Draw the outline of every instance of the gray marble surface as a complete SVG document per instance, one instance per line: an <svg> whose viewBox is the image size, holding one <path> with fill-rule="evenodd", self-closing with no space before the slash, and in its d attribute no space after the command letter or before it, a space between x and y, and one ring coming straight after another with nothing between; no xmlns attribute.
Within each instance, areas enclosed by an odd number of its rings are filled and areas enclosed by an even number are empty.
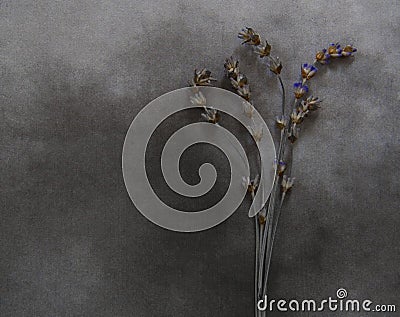
<svg viewBox="0 0 400 317"><path fill-rule="evenodd" d="M353 62L337 63L320 72L312 83L313 93L324 99L323 109L308 122L294 151L293 173L298 180L282 214L272 262L269 295L274 298L320 299L335 295L337 288L345 287L352 298L369 299L378 304L400 304L399 126L400 6L398 1L129 1L125 0L105 1L4 1L0 2L1 60L0 207L0 316L42 316L253 316L254 225L247 217L248 201L224 223L210 230L193 234L174 233L153 225L137 211L126 193L121 172L121 152L125 134L134 116L151 100L168 91L185 86L194 68L208 67L219 80L216 85L227 87L223 71L224 59L232 54L240 59L242 71L249 77L256 106L271 127L280 103L278 82L249 50L241 45L235 34L244 26L252 26L268 39L284 64L283 78L289 87L297 77L301 62L312 62L315 51L334 41L354 44L359 50ZM182 158L183 172L189 180L196 165L190 154L203 161L219 157L214 149L194 148ZM160 192L170 203L183 205L189 210L211 202L180 201L161 188ZM159 154L157 138L148 154L155 161ZM357 313L324 313L315 316L361 316ZM208 198L212 201L224 193L218 192ZM157 179L159 172L155 164L153 178ZM306 313L292 313L293 316L312 316ZM165 128L174 130L170 122ZM221 189L226 181L222 176Z"/></svg>

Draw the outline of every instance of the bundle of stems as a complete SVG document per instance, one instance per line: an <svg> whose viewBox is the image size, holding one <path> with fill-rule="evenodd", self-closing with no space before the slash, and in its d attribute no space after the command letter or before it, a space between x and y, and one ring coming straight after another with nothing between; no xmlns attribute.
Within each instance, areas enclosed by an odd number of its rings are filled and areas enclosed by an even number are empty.
<svg viewBox="0 0 400 317"><path fill-rule="evenodd" d="M255 256L254 293L255 317L265 317L267 310L258 310L258 302L264 299L268 290L268 278L270 269L273 247L282 208L286 197L293 187L295 178L291 176L292 170L293 146L299 138L299 130L306 118L313 112L319 109L321 100L309 94L309 82L318 72L317 65L328 65L332 60L352 57L357 50L350 44L342 48L339 43L330 43L328 49L324 49L316 53L314 62L310 64L306 63L301 65L299 80L293 84L293 97L288 107L286 103L286 92L281 73L283 67L279 57L271 57L271 46L267 41L263 42L260 35L251 28L245 27L238 35L243 44L254 48L254 52L263 60L267 61L267 67L276 77L279 83L281 94L280 114L275 120L276 126L280 131L279 143L275 157L276 171L273 182L272 190L264 206L254 217L255 227ZM244 111L251 118L254 110L251 100L251 92L248 78L239 69L239 62L232 57L225 59L224 67L227 76L236 92L248 102L250 106L246 103ZM215 79L211 77L211 72L206 69L194 70L194 76L190 83L195 89L196 95L190 99L193 104L200 106L204 109L203 117L210 123L218 124L221 116L216 109L206 106L206 100L203 94L197 90L196 86L209 86ZM258 188L259 178L258 174L254 179L244 178L243 183L253 200ZM262 138L262 130L254 125L251 129L253 140L257 142ZM290 115L287 114L286 108L290 108Z"/></svg>

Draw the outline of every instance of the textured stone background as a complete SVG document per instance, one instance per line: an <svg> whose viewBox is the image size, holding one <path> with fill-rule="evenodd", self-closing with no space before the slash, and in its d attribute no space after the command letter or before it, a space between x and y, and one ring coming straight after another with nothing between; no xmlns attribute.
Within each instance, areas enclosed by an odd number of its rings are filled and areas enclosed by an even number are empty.
<svg viewBox="0 0 400 317"><path fill-rule="evenodd" d="M274 298L320 299L335 295L337 288L345 287L353 299L371 298L375 303L400 305L399 135L400 6L398 1L154 1L147 2L122 0L107 1L4 1L0 2L1 28L1 131L0 316L252 316L254 225L246 216L246 203L227 221L211 230L194 234L179 234L156 227L137 212L127 195L121 174L121 152L125 134L134 116L151 100L168 91L185 86L195 67L209 67L223 86L223 58L233 54L241 60L241 69L249 76L256 106L270 125L278 111L279 99L277 82L247 48L240 46L235 34L245 25L252 26L268 39L284 64L283 78L289 86L297 77L300 63L313 60L315 51L333 41L353 44L360 50L353 62L338 63L321 72L312 83L313 92L325 100L323 108L307 125L295 150L294 173L298 181L282 216L273 257L269 295ZM200 151L199 160L213 156L211 151ZM342 316L346 314L324 312L324 316Z"/></svg>

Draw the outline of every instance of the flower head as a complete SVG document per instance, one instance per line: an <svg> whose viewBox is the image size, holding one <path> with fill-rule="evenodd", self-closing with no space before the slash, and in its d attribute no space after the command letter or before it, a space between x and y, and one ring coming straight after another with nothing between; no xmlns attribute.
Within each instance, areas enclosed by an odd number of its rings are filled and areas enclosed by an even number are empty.
<svg viewBox="0 0 400 317"><path fill-rule="evenodd" d="M248 102L243 102L244 113L247 117L252 118L255 110L254 106Z"/></svg>
<svg viewBox="0 0 400 317"><path fill-rule="evenodd" d="M323 65L329 63L330 59L330 55L328 54L326 49L321 50L323 51L318 51L316 54L316 59L319 63Z"/></svg>
<svg viewBox="0 0 400 317"><path fill-rule="evenodd" d="M250 89L249 85L246 85L242 87L239 87L237 91L239 92L237 93L245 99L245 100L249 101L250 99Z"/></svg>
<svg viewBox="0 0 400 317"><path fill-rule="evenodd" d="M271 72L276 73L274 74L279 75L281 72L282 68L282 64L279 59L278 57L275 59L271 57L269 64L269 68Z"/></svg>
<svg viewBox="0 0 400 317"><path fill-rule="evenodd" d="M281 189L283 193L287 193L293 187L295 178L293 177L289 177L286 175L284 175L282 181L281 185Z"/></svg>
<svg viewBox="0 0 400 317"><path fill-rule="evenodd" d="M328 54L332 57L338 57L342 56L342 49L339 43L331 43L328 48Z"/></svg>
<svg viewBox="0 0 400 317"><path fill-rule="evenodd" d="M271 50L271 46L266 40L265 42L265 46L257 46L255 53L259 55L261 59L262 58L270 55Z"/></svg>
<svg viewBox="0 0 400 317"><path fill-rule="evenodd" d="M256 46L260 45L261 41L260 35L255 32L252 28L247 27L243 29L242 30L238 35L239 38L245 40L241 43L244 44L254 45Z"/></svg>
<svg viewBox="0 0 400 317"><path fill-rule="evenodd" d="M276 118L276 126L281 130L283 130L287 125L287 119L286 117L282 115L283 116L277 117Z"/></svg>
<svg viewBox="0 0 400 317"><path fill-rule="evenodd" d="M236 80L237 84L237 86L242 88L246 85L248 84L248 80L246 76L244 74L240 73L239 73Z"/></svg>
<svg viewBox="0 0 400 317"><path fill-rule="evenodd" d="M311 79L315 74L318 70L315 66L310 64L304 63L301 67L301 72L302 78L306 79L307 80Z"/></svg>
<svg viewBox="0 0 400 317"><path fill-rule="evenodd" d="M300 82L298 82L294 84L295 91L294 89L295 98L298 99L302 98L308 91L308 86Z"/></svg>
<svg viewBox="0 0 400 317"><path fill-rule="evenodd" d="M304 112L310 111L314 111L321 107L319 105L321 102L318 97L309 96L307 99L302 101L301 104L301 110Z"/></svg>
<svg viewBox="0 0 400 317"><path fill-rule="evenodd" d="M224 66L226 71L227 77L237 79L237 77L239 73L239 61L235 60L234 61L232 55L231 57L226 59L225 62Z"/></svg>
<svg viewBox="0 0 400 317"><path fill-rule="evenodd" d="M243 74L241 78L239 73L238 80L236 80L233 78L231 78L231 82L232 86L236 89L239 95L248 101L250 100L250 87L247 83L247 79Z"/></svg>
<svg viewBox="0 0 400 317"><path fill-rule="evenodd" d="M194 71L194 76L192 81L192 85L197 86L209 86L211 85L211 81L213 81L217 80L211 77L211 72L205 68L203 68L203 69L199 71L196 68Z"/></svg>
<svg viewBox="0 0 400 317"><path fill-rule="evenodd" d="M353 56L352 55L353 53L358 51L357 50L356 48L355 48L351 45L347 45L343 48L342 52L342 56L345 57Z"/></svg>
<svg viewBox="0 0 400 317"><path fill-rule="evenodd" d="M205 107L206 105L206 99L202 92L198 92L193 96L190 97L190 100L193 105L198 106Z"/></svg>
<svg viewBox="0 0 400 317"><path fill-rule="evenodd" d="M277 168L277 172L278 176L282 176L286 169L287 165L284 161L280 160L281 161L277 162L276 166Z"/></svg>
<svg viewBox="0 0 400 317"><path fill-rule="evenodd" d="M296 110L293 110L293 111L290 117L293 124L299 124L303 122L305 115L306 117L307 112L303 112L301 108Z"/></svg>
<svg viewBox="0 0 400 317"><path fill-rule="evenodd" d="M216 109L212 108L206 108L205 106L205 113L202 113L202 115L209 123L213 123L214 124L218 123L220 119L220 115Z"/></svg>

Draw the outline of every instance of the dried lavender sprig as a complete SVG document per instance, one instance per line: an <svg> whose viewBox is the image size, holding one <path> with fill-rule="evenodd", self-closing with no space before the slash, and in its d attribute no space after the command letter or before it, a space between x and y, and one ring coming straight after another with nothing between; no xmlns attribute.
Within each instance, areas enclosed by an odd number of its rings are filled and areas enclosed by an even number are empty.
<svg viewBox="0 0 400 317"><path fill-rule="evenodd" d="M261 58L267 56L269 60L269 69L277 75L282 91L282 118L284 117L285 111L285 89L280 73L282 69L282 65L278 58L274 58L270 56L271 47L266 40L266 46L260 47L260 37L252 28L242 29L242 33L239 33L239 37L246 40L242 43L245 44L245 43L256 46L256 53L260 55ZM259 274L258 283L258 293L261 298L262 288L263 273L267 240L267 234L269 237L271 229L267 230L271 227L273 213L271 211L271 205L275 205L275 196L277 183L277 179L274 179L273 188L269 200L268 213L264 207L262 213L266 214L266 217L259 215L259 220L260 228L259 228L262 241L260 247L260 263L258 267ZM232 59L227 61L225 65L228 74L240 74L238 67L238 63L233 63ZM282 128L277 157L278 163L282 154L285 132L285 127ZM232 65L236 65L237 71L233 71ZM254 40L255 37L258 40ZM266 220L266 226L264 224Z"/></svg>
<svg viewBox="0 0 400 317"><path fill-rule="evenodd" d="M308 64L306 63L301 65L301 78L299 82L295 83L294 87L295 89L294 94L293 111L302 110L300 111L306 112L303 119L307 116L309 112L317 110L321 101L317 97L310 96L306 99L304 99L309 91L309 87L305 84L309 80L316 74L318 70L316 66L317 64L324 65L328 64L332 59L347 58L352 56L358 50L351 45L346 45L344 49L342 49L339 43L331 43L328 48L317 52L316 54L316 58L313 64ZM293 120L289 120L288 131L289 133L288 138L293 144L298 138L298 122L294 124ZM291 147L291 158L293 155L293 147ZM291 170L291 163L289 167L289 173Z"/></svg>
<svg viewBox="0 0 400 317"><path fill-rule="evenodd" d="M274 213L275 207L275 198L278 186L279 178L279 174L275 176L274 183L269 202L267 216L267 226L265 226L262 242L260 259L259 272L265 271L264 278L264 285L261 289L259 285L259 293L262 293L261 298L266 293L266 289L270 262L270 256L273 242L276 230L272 225L274 222L275 217ZM282 118L284 118L285 110L285 92L283 83L280 74L282 67L281 63L270 57L270 70L277 75L282 89ZM286 126L281 124L281 135L277 157L278 162L280 162L283 156L283 152L285 145L285 136L287 132ZM312 69L307 74L308 80L313 76ZM258 284L262 283L262 274L259 274L259 279ZM299 96L304 93L303 91L299 91ZM264 262L266 260L266 267L264 270ZM296 107L297 100L296 99L295 105ZM279 218L279 211L277 218ZM264 258L266 252L266 259ZM277 221L275 221L276 225Z"/></svg>
<svg viewBox="0 0 400 317"><path fill-rule="evenodd" d="M291 189L293 185L294 178L290 178L285 175L282 181L282 195L281 200L276 212L277 212L273 226L269 230L269 245L267 249L267 263L265 271L266 275L264 281L264 292L266 293L267 282L268 278L273 246L279 219L283 202L287 194ZM317 98L311 96L306 99L301 101L302 112L306 112L313 111L319 108L319 104L321 101ZM315 66L316 62L312 65L302 64L301 75L303 79L302 84L313 77L317 71ZM331 54L334 50L338 55L332 57L346 57L353 56L351 55L358 50L349 45L346 46L346 52L339 56L339 51L338 44L331 44L330 49ZM294 109L296 109L297 105L297 97L295 92ZM288 123L293 125L293 119ZM289 170L289 176L291 172L291 164ZM293 147L291 147L291 152L293 151ZM326 56L323 58L326 60ZM325 65L326 63L320 63ZM318 52L317 55L318 58ZM308 87L307 90L308 93Z"/></svg>
<svg viewBox="0 0 400 317"><path fill-rule="evenodd" d="M270 46L266 40L265 46L261 46L260 36L251 28L246 28L240 33L238 37L246 40L241 44L247 44L256 46L256 52L261 58L266 57L269 59L269 67L270 71L277 75L282 91L282 113L281 118L284 118L285 112L285 106L286 102L285 97L285 88L280 74L282 69L282 64L279 60L279 58L274 58L270 55L271 49L271 44ZM277 189L277 185L279 178L279 174L274 177L273 188L270 197L268 207L268 211L265 211L267 225L265 225L264 229L261 233L262 238L259 271L259 278L258 282L259 286L259 295L262 291L262 272L264 268L265 254L267 246L267 236L271 236L271 226L273 219L273 211L275 204L275 198ZM276 161L280 163L283 152L286 132L286 125L281 120L281 135ZM254 40L255 37L258 40Z"/></svg>
<svg viewBox="0 0 400 317"><path fill-rule="evenodd" d="M278 188L279 176L275 181L271 197L274 197L273 203L268 206L269 221L267 231L265 256L264 281L262 291L262 296L266 294L267 290L267 285L270 267L273 246L276 234L277 227L283 202L286 195L286 190L282 195L279 206L276 206L275 197ZM293 105L293 109L296 109L299 102L308 91L308 86L304 85L306 81L312 78L317 70L313 68L309 69L308 65L304 64L302 66L302 73L303 81L296 83L295 88ZM293 124L293 118L290 119L288 127L281 128L281 147L277 158L281 160L285 152L286 145L286 141L288 138L287 134L294 129ZM301 115L294 118L299 122L303 121L303 118ZM289 170L291 170L291 162L290 160ZM291 151L294 149L291 146Z"/></svg>
<svg viewBox="0 0 400 317"><path fill-rule="evenodd" d="M272 255L273 246L276 234L277 226L279 221L282 205L287 193L293 185L294 178L288 182L285 174L282 181L282 185L285 189L282 194L280 202L278 206L275 206L275 204L271 205L271 209L268 210L271 215L268 230L268 234L266 250L266 263L264 281L263 292L263 296L267 291L267 285L271 261ZM292 116L291 120L289 121L289 125L286 130L283 127L282 131L284 136L281 154L283 158L286 146L286 140L289 138L285 135L291 130L296 129L295 123L301 123L304 118L303 114L296 114L296 116ZM301 90L295 92L295 95L293 103L293 109L296 109L299 101L308 91L308 87L304 89L304 80L300 84L295 86L295 88ZM312 78L317 70L311 68L309 72L304 72L304 75L308 80ZM291 172L291 165L292 161L290 159L289 172ZM293 151L293 147L291 147L291 152ZM306 68L308 66L303 64ZM290 156L293 156L292 152Z"/></svg>

